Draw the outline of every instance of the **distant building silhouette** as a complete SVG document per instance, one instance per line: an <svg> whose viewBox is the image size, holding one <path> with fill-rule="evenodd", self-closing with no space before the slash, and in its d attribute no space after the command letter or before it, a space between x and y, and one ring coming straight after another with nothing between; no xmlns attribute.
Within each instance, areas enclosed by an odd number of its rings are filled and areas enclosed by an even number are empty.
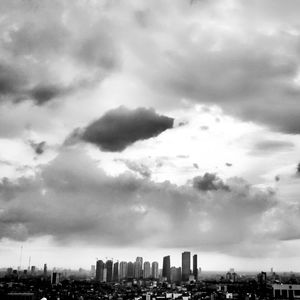
<svg viewBox="0 0 300 300"><path fill-rule="evenodd" d="M121 262L120 263L120 270L119 275L120 273L120 279L122 280L126 279L128 275L127 276L128 271L127 273L128 266L127 262L123 261Z"/></svg>
<svg viewBox="0 0 300 300"><path fill-rule="evenodd" d="M112 282L113 278L113 261L111 260L107 260L106 263L106 267L107 271L106 280L108 282Z"/></svg>
<svg viewBox="0 0 300 300"><path fill-rule="evenodd" d="M150 262L146 261L145 263L144 261L144 265L143 278L148 279L146 278L150 278L151 274L150 266Z"/></svg>
<svg viewBox="0 0 300 300"><path fill-rule="evenodd" d="M167 279L167 280L169 283L171 278L170 269L170 256L165 256L163 259L163 267L162 276Z"/></svg>
<svg viewBox="0 0 300 300"><path fill-rule="evenodd" d="M59 283L60 282L60 278L61 274L57 272L52 272L51 279L51 284L55 285Z"/></svg>
<svg viewBox="0 0 300 300"><path fill-rule="evenodd" d="M193 271L194 279L197 280L198 278L198 265L197 258L197 254L196 254L194 255L193 256Z"/></svg>
<svg viewBox="0 0 300 300"><path fill-rule="evenodd" d="M170 281L173 283L179 283L181 280L181 268L171 267L170 274Z"/></svg>
<svg viewBox="0 0 300 300"><path fill-rule="evenodd" d="M190 261L191 253L186 251L182 253L182 281L187 281L189 280L190 270Z"/></svg>
<svg viewBox="0 0 300 300"><path fill-rule="evenodd" d="M45 278L46 278L48 274L47 273L47 264L44 264L43 275Z"/></svg>
<svg viewBox="0 0 300 300"><path fill-rule="evenodd" d="M118 282L119 280L119 262L115 262L113 266L113 280L114 282Z"/></svg>
<svg viewBox="0 0 300 300"><path fill-rule="evenodd" d="M104 281L104 269L105 265L103 261L102 260L98 260L96 263L96 281L100 282Z"/></svg>
<svg viewBox="0 0 300 300"><path fill-rule="evenodd" d="M159 273L158 262L152 262L152 278L157 279L159 278Z"/></svg>
<svg viewBox="0 0 300 300"><path fill-rule="evenodd" d="M134 273L134 278L138 279L142 278L143 274L143 258L141 257L137 257L136 259Z"/></svg>
<svg viewBox="0 0 300 300"><path fill-rule="evenodd" d="M128 262L127 267L127 278L132 279L134 276L134 263L130 262Z"/></svg>

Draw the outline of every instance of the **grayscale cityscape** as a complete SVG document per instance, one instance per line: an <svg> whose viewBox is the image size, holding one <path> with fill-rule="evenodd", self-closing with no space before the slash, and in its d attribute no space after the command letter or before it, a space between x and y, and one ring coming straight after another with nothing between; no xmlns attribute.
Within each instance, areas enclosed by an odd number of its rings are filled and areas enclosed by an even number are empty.
<svg viewBox="0 0 300 300"><path fill-rule="evenodd" d="M0 0L0 300L300 300L300 0Z"/></svg>
<svg viewBox="0 0 300 300"><path fill-rule="evenodd" d="M203 271L198 264L198 255L185 250L182 254L181 267L171 266L171 256L164 256L162 266L157 262L143 261L143 257L136 257L136 261L120 261L112 259L104 260L97 260L95 265L91 265L90 271L79 267L79 270L63 269L56 269L48 270L47 263L41 268L29 265L25 270L9 268L1 271L0 286L0 299L22 299L26 300L39 299L109 299L160 300L169 299L188 300L193 299L197 300L240 299L246 300L265 299L296 299L300 297L300 273L288 272L276 273L272 268L267 272L235 272L234 268L230 268L227 272L218 271Z"/></svg>

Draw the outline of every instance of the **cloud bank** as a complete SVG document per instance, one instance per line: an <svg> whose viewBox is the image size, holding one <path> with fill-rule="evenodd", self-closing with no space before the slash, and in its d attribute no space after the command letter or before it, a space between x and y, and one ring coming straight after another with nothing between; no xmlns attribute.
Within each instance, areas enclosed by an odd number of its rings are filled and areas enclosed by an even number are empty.
<svg viewBox="0 0 300 300"><path fill-rule="evenodd" d="M192 247L229 253L240 250L239 244L255 243L263 247L266 240L282 239L285 227L283 223L274 231L273 222L277 221L277 212L278 203L273 192L261 191L252 187L241 179L233 178L224 183L214 174L206 174L202 177L195 178L196 188L189 185L177 186L168 182L156 183L146 178L139 178L126 172L116 177L107 176L86 154L73 147L61 153L50 163L41 167L36 177L30 178L21 178L16 182L2 180L0 187L0 224L0 237L21 240L50 234L58 243L81 242L98 245L149 245L163 247ZM246 251L242 251L242 255L252 255Z"/></svg>

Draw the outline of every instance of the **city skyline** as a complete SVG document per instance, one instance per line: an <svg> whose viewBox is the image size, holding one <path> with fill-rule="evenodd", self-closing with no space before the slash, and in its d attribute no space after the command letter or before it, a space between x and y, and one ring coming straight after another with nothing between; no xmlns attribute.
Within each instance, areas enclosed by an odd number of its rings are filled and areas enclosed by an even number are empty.
<svg viewBox="0 0 300 300"><path fill-rule="evenodd" d="M197 262L205 270L261 270L300 271L300 110L299 1L265 0L242 1L238 0L127 0L73 0L0 0L0 266L27 266L30 257L32 265L86 268L94 263L96 257L118 257L120 261L135 261L136 257L143 257L131 272L141 274L145 261L157 261L163 266L163 257L171 256L171 264L181 268L181 252L197 253ZM166 258L167 276L178 276ZM113 265L106 276L113 277Z"/></svg>

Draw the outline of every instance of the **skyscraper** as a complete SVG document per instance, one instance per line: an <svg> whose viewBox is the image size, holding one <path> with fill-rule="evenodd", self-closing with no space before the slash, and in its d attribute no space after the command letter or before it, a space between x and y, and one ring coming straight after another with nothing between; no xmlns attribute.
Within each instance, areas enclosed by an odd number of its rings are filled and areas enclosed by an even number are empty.
<svg viewBox="0 0 300 300"><path fill-rule="evenodd" d="M113 272L113 261L111 260L107 260L106 262L107 276L106 281L108 282L112 282L113 276L112 278Z"/></svg>
<svg viewBox="0 0 300 300"><path fill-rule="evenodd" d="M157 279L158 279L159 275L158 264L158 262L152 262L152 278Z"/></svg>
<svg viewBox="0 0 300 300"><path fill-rule="evenodd" d="M127 267L127 278L132 279L134 276L134 263L130 262L128 262Z"/></svg>
<svg viewBox="0 0 300 300"><path fill-rule="evenodd" d="M119 262L115 262L113 266L113 280L114 282L118 282L119 280Z"/></svg>
<svg viewBox="0 0 300 300"><path fill-rule="evenodd" d="M44 264L43 276L46 278L48 274L47 273L47 264Z"/></svg>
<svg viewBox="0 0 300 300"><path fill-rule="evenodd" d="M197 255L195 255L197 254L193 255L193 271L194 279L197 280L198 278L198 268L197 259Z"/></svg>
<svg viewBox="0 0 300 300"><path fill-rule="evenodd" d="M151 273L150 272L150 262L146 261L148 262L144 262L144 267L143 278L148 279L146 278L150 278Z"/></svg>
<svg viewBox="0 0 300 300"><path fill-rule="evenodd" d="M137 257L136 260L135 264L134 277L137 279L142 278L143 272L143 258L141 257Z"/></svg>
<svg viewBox="0 0 300 300"><path fill-rule="evenodd" d="M102 260L98 260L96 263L96 281L101 282L102 282L104 278L103 275L105 265L103 261Z"/></svg>
<svg viewBox="0 0 300 300"><path fill-rule="evenodd" d="M170 282L170 256L165 256L163 259L163 271L162 276L167 279L168 282Z"/></svg>
<svg viewBox="0 0 300 300"><path fill-rule="evenodd" d="M189 280L190 270L190 259L191 253L187 251L182 253L182 281L187 281Z"/></svg>
<svg viewBox="0 0 300 300"><path fill-rule="evenodd" d="M121 262L120 263L120 279L122 280L127 278L127 268L128 270L127 266L128 266L127 262L123 261Z"/></svg>

